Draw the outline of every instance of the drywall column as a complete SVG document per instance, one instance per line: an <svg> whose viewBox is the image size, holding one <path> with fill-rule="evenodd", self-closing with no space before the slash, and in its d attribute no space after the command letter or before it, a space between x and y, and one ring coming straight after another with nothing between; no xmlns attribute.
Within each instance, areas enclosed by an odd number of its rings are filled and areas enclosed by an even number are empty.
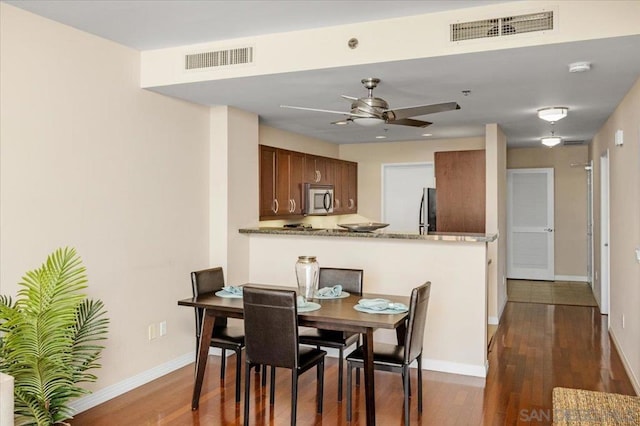
<svg viewBox="0 0 640 426"><path fill-rule="evenodd" d="M249 250L248 241L239 235L238 229L255 225L258 221L258 115L225 106L211 107L210 114L211 129L210 140L210 164L209 169L210 179L209 200L210 222L209 238L210 254L210 266L220 266L224 268L227 282L234 284L247 282L249 278Z"/></svg>
<svg viewBox="0 0 640 426"><path fill-rule="evenodd" d="M486 129L486 141L485 145L486 155L486 233L494 233L499 236L495 241L488 243L488 258L492 260L488 270L488 318L489 324L498 324L501 314L506 302L506 197L506 137L497 124L487 124Z"/></svg>
<svg viewBox="0 0 640 426"><path fill-rule="evenodd" d="M14 412L13 414L14 406L14 381L13 377L2 373L0 373L0 425L5 426L14 426Z"/></svg>

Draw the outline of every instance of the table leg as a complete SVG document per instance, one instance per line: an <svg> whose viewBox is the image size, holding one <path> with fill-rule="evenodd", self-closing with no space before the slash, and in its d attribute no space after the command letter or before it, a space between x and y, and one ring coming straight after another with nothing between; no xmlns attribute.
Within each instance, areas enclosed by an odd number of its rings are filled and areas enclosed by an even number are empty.
<svg viewBox="0 0 640 426"><path fill-rule="evenodd" d="M366 333L363 333L363 343L364 349L363 353L364 363L364 379L365 389L366 411L366 424L369 426L374 426L376 422L375 419L375 397L374 376L373 353L373 329L367 329Z"/></svg>
<svg viewBox="0 0 640 426"><path fill-rule="evenodd" d="M214 313L210 310L205 309L204 311L201 329L199 347L199 351L196 358L196 374L192 399L192 410L197 410L199 406L199 400L205 371L208 358L209 346L212 333L214 327L215 317Z"/></svg>

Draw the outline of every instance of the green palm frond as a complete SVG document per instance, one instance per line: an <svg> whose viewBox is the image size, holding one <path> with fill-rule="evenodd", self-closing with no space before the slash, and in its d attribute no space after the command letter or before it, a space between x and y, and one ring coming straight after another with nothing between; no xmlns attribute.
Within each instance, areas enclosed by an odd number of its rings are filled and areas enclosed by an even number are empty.
<svg viewBox="0 0 640 426"><path fill-rule="evenodd" d="M97 362L103 347L96 342L106 339L108 321L102 301L89 301L81 291L87 287L86 271L73 248L57 249L39 269L27 272L20 283L22 287L15 302L9 297L0 295L0 370L14 377L16 424L52 425L68 419L72 414L68 404L70 400L88 392L76 383L96 381L96 376L87 371L101 366Z"/></svg>

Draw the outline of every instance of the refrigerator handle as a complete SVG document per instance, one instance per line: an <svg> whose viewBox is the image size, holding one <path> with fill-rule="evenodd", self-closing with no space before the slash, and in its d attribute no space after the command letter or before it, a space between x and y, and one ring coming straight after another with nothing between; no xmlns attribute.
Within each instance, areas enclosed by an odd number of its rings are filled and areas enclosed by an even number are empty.
<svg viewBox="0 0 640 426"><path fill-rule="evenodd" d="M419 214L419 235L423 235L425 230L424 219L424 211L425 195L423 190L423 194L421 200Z"/></svg>

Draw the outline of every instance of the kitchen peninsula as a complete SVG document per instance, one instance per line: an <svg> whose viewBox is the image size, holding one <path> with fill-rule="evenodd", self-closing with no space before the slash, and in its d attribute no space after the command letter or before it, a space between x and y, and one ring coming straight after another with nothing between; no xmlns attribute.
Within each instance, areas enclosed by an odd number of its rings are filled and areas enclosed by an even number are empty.
<svg viewBox="0 0 640 426"><path fill-rule="evenodd" d="M272 283L296 285L294 265L299 255L315 255L321 266L364 269L364 292L408 296L412 289L427 281L432 283L424 341L423 368L438 371L481 377L487 375L487 276L490 263L486 245L498 237L494 234L432 233L426 235L377 231L368 233L350 232L340 229L319 229L307 230L263 227L240 229L240 234L246 238L249 249L249 274L251 282L268 284ZM393 342L396 334L380 329L375 335L375 341Z"/></svg>

